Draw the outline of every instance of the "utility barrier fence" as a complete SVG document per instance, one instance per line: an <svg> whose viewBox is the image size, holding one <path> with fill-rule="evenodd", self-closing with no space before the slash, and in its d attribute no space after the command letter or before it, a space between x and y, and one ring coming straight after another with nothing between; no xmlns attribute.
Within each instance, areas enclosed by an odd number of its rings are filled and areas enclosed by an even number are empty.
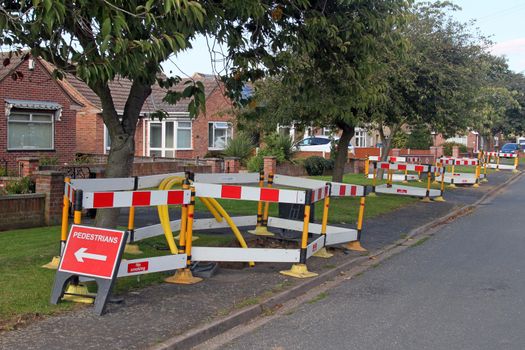
<svg viewBox="0 0 525 350"><path fill-rule="evenodd" d="M486 162L486 166L491 169L495 169L496 171L505 170L510 170L514 172L518 172L519 157L517 153L492 152L486 152L485 154L484 161Z"/></svg>
<svg viewBox="0 0 525 350"><path fill-rule="evenodd" d="M190 284L200 282L201 278L194 277L190 269L191 263L203 261L247 262L252 266L257 262L291 262L293 267L280 273L299 278L313 277L318 274L307 270L306 261L313 256L325 258L332 256L325 247L347 243L347 249L365 251L360 242L364 215L366 190L364 186L270 174L267 179L260 173L214 174L194 174L188 172L117 179L66 179L64 195L60 244L60 254L43 267L58 269L53 290L51 302L57 304L62 298L82 302L95 302L95 310L100 314L104 312L106 301L115 280L120 277L175 270L175 275L164 280L170 283ZM86 209L123 208L130 208L126 232L81 226L81 212ZM328 226L329 206L331 197L359 197L359 208L356 229ZM261 236L273 236L271 229L295 231L301 234L297 248L252 248L248 246L239 228L255 228L249 232ZM237 239L240 247L209 247L193 245L194 231L229 228ZM165 256L126 260L121 260L122 252L141 253L135 243L141 240L163 234L171 252ZM258 202L256 215L231 217L219 203L218 199ZM157 206L160 224L137 228L134 223L135 211L148 206ZM283 203L300 207L305 214L282 218L269 216L269 205ZM323 201L323 211L321 223L310 223L311 205ZM195 199L200 200L214 218L195 218ZM98 286L97 296L89 294L83 282L94 279ZM180 206L181 219L170 220L168 206ZM70 205L74 208L73 224L68 234L69 221L68 214ZM179 232L178 237L174 237L175 230Z"/></svg>
<svg viewBox="0 0 525 350"><path fill-rule="evenodd" d="M365 176L372 179L372 190L369 195L374 196L378 193L396 195L419 197L425 202L436 201L444 201L444 168L438 164L435 166L428 164L420 164L406 163L409 161L416 162L420 159L417 157L397 157L392 156L388 157L386 162L379 161L380 157L370 156L366 159L365 168ZM426 175L426 188L421 187L393 184L394 181L401 181L406 184L411 180L416 180L421 183L423 174ZM436 181L441 176L441 185L439 190L431 188L432 180ZM383 171L383 179L387 180L386 184L377 184L379 170Z"/></svg>
<svg viewBox="0 0 525 350"><path fill-rule="evenodd" d="M484 175L481 172L482 160L475 158L462 158L446 157L442 157L437 161L441 164L446 168L449 168L444 177L444 182L451 184L448 186L454 188L457 184L464 185L470 185L475 188L479 186L480 180L486 176L486 170ZM459 172L456 171L456 166L460 166L475 167L474 172L475 173Z"/></svg>

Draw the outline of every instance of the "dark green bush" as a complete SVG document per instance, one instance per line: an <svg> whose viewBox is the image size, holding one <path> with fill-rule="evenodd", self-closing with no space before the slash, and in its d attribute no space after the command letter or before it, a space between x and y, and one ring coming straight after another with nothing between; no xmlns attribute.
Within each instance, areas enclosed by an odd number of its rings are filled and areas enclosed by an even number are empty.
<svg viewBox="0 0 525 350"><path fill-rule="evenodd" d="M467 147L463 144L462 144L455 142L446 142L442 144L443 148L444 155L447 156L452 156L452 150L453 146L459 146L459 149L460 153L467 153Z"/></svg>
<svg viewBox="0 0 525 350"><path fill-rule="evenodd" d="M259 154L254 156L248 160L247 165L248 170L251 172L259 172L263 170L264 163L263 159L263 155Z"/></svg>
<svg viewBox="0 0 525 350"><path fill-rule="evenodd" d="M236 137L230 140L226 148L223 152L224 155L230 157L238 157L243 165L246 164L247 159L252 155L254 149L254 145L252 143L250 138L246 134L242 133L238 133Z"/></svg>
<svg viewBox="0 0 525 350"><path fill-rule="evenodd" d="M35 184L31 179L30 177L25 177L18 180L9 181L5 186L5 191L9 194L21 194L34 193L35 191Z"/></svg>
<svg viewBox="0 0 525 350"><path fill-rule="evenodd" d="M334 161L330 159L326 159L322 157L318 156L312 156L305 159L304 164L305 169L310 176L315 176L322 175L327 170L332 170L334 166Z"/></svg>
<svg viewBox="0 0 525 350"><path fill-rule="evenodd" d="M412 149L420 149L425 150L429 149L432 144L432 139L430 131L427 125L423 124L419 124L414 127L409 135L406 143L406 147Z"/></svg>

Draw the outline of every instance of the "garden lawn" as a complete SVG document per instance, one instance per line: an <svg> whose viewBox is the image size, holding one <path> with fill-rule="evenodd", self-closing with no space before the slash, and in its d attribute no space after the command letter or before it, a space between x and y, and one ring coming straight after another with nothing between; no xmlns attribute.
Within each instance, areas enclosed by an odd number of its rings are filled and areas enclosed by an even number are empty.
<svg viewBox="0 0 525 350"><path fill-rule="evenodd" d="M60 226L47 227L0 232L0 295L0 331L13 328L25 320L30 320L41 315L47 315L81 306L75 303L63 302L56 306L48 304L54 277L56 271L41 268L41 265L48 263L58 252ZM329 222L337 224L349 224L355 227L359 205L359 198L344 197L331 199ZM409 197L385 195L366 199L365 220L416 201L417 199ZM118 279L115 290L120 293L161 282L169 273L156 273ZM138 242L143 255L124 255L124 258L131 259L143 257L164 255L169 253L164 237L160 236ZM220 200L221 204L230 215L257 215L257 202L251 202L231 200ZM211 246L226 245L234 239L232 235L201 233L196 233L200 238L198 246ZM344 181L348 183L361 184L371 184L371 180L365 179L362 174L350 174L345 176ZM315 207L317 221L321 218L323 204L321 200ZM278 216L278 205L273 203L270 207L270 215ZM197 199L196 212L207 210Z"/></svg>
<svg viewBox="0 0 525 350"><path fill-rule="evenodd" d="M44 269L41 265L48 263L54 255L58 254L60 226L53 226L0 232L0 245L2 249L0 253L0 331L10 329L27 319L30 320L41 315L47 315L80 306L78 304L67 302L60 303L56 306L49 303L50 295L55 274L55 270ZM116 281L116 292L123 292L161 282L169 273L157 273L133 277L120 278ZM149 256L156 256L168 254L163 236L141 241L139 245L144 254L140 255L124 255L124 258L131 259ZM231 237L220 235L199 234L199 245L206 246L225 244L231 241Z"/></svg>

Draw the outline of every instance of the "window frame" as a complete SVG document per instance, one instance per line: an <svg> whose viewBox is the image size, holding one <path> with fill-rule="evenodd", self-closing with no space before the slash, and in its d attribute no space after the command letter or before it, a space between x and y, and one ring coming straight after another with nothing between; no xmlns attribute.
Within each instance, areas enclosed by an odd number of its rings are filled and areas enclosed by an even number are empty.
<svg viewBox="0 0 525 350"><path fill-rule="evenodd" d="M367 134L366 129L362 128L356 128L355 131L355 147L367 147Z"/></svg>
<svg viewBox="0 0 525 350"><path fill-rule="evenodd" d="M55 151L55 114L49 111L30 110L28 111L16 109L11 111L7 117L6 125L7 123L6 132L6 150L9 151ZM34 147L18 148L14 148L9 145L10 125L11 123L30 124L30 123L37 124L51 124L51 148L40 148ZM11 121L10 119L12 114L22 114L29 115L29 121ZM33 121L32 118L33 114L46 115L50 117L50 122Z"/></svg>
<svg viewBox="0 0 525 350"><path fill-rule="evenodd" d="M231 122L221 121L209 121L208 124L208 150L214 151L225 150L228 144L227 141L224 147L219 147L215 146L215 130L217 129L221 129L226 130L226 140L232 139L233 137L233 125ZM210 124L213 124L213 146L210 146ZM225 128L216 128L215 125L219 123L223 123L227 125L227 127ZM232 133L229 136L228 132Z"/></svg>
<svg viewBox="0 0 525 350"><path fill-rule="evenodd" d="M160 121L156 120L152 120L148 121L147 126L148 135L147 140L147 153L150 158L151 156L151 152L159 152L162 154L159 156L165 158L167 152L173 152L175 158L177 151L182 151L193 150L193 121L190 119L185 119L167 118ZM178 137L179 123L190 123L190 126L183 127L180 129L186 130L190 130L190 147L186 148L177 148ZM161 147L151 147L151 124L161 124ZM174 123L173 132L173 147L166 147L166 123L173 122Z"/></svg>

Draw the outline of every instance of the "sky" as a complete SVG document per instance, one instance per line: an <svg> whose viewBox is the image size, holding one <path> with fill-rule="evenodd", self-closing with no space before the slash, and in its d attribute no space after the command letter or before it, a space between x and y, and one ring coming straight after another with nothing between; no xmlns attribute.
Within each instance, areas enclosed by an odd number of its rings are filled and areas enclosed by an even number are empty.
<svg viewBox="0 0 525 350"><path fill-rule="evenodd" d="M476 25L485 36L489 36L495 44L490 51L496 55L504 55L507 59L510 68L517 72L525 72L525 0L453 0L452 2L463 9L450 14L464 23L476 19ZM191 76L195 72L210 74L219 73L223 66L221 62L212 63L209 47L214 43L211 39L207 40L203 37L199 37L193 43L193 48L180 54L174 59L164 64L165 73L169 75Z"/></svg>

